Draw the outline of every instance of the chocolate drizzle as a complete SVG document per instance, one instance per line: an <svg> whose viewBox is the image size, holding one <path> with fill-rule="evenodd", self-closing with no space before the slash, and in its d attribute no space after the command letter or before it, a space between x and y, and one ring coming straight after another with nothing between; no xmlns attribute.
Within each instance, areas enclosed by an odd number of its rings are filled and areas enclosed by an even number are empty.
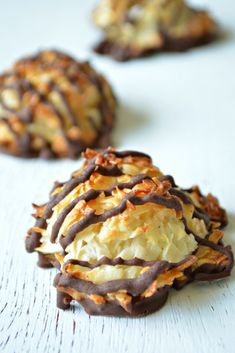
<svg viewBox="0 0 235 353"><path fill-rule="evenodd" d="M170 194L175 196L182 200L184 204L193 204L192 200L182 191L178 189L171 188L169 191Z"/></svg>
<svg viewBox="0 0 235 353"><path fill-rule="evenodd" d="M117 165L107 166L106 167L96 164L96 156L89 160L84 170L77 176L65 183L63 189L59 193L54 195L47 204L40 226L36 221L35 227L45 229L47 225L46 220L50 218L53 212L53 208L69 194L75 188L89 179L91 175L95 172L105 176L120 176L123 174ZM78 202L84 199L87 202L92 199L98 197L101 192L107 193L107 195L111 194L112 188L99 191L92 190L80 197L79 197L66 207L61 213L53 228L50 241L55 242L57 236L60 228L66 216ZM146 158L151 160L149 156L143 153L132 151L117 152L111 149L107 149L100 154L107 159L109 155L113 155L119 158L133 157ZM41 233L33 232L33 234L27 238L26 244L26 249L31 253L36 247L40 246ZM150 179L149 176L141 174L127 183L118 183L114 185L113 189L117 187L123 188L131 188L145 179Z"/></svg>
<svg viewBox="0 0 235 353"><path fill-rule="evenodd" d="M175 196L182 200L184 204L189 204L193 205L195 209L194 212L193 217L195 217L204 221L207 227L210 223L210 218L208 214L202 209L194 205L193 201L192 200L186 193L179 189L175 188L171 188L169 191L170 194Z"/></svg>
<svg viewBox="0 0 235 353"><path fill-rule="evenodd" d="M133 266L150 267L156 264L162 262L158 260L148 261L146 261L142 259L136 258L125 260L124 259L120 257L111 259L105 256L104 256L95 263L91 263L87 261L78 260L72 259L69 260L64 263L63 268L66 268L67 265L78 265L84 267L86 267L92 270L93 269L99 267L103 265L107 265L114 266L118 265ZM171 268L179 266L183 264L189 260L189 258L187 258L177 263L169 263L169 267Z"/></svg>
<svg viewBox="0 0 235 353"><path fill-rule="evenodd" d="M210 225L210 221L211 221L210 217L204 210L197 207L196 206L194 212L193 217L195 217L199 219L202 219L205 223L207 227L207 229Z"/></svg>
<svg viewBox="0 0 235 353"><path fill-rule="evenodd" d="M79 292L90 294L104 295L108 293L112 293L121 290L126 290L130 295L137 296L144 292L160 274L164 272L173 267L173 266L166 261L158 261L145 272L137 278L131 279L121 279L109 281L101 284L95 284L89 281L79 279L72 276L68 274L64 276L60 274L56 276L54 283L55 286L69 287L74 289Z"/></svg>
<svg viewBox="0 0 235 353"><path fill-rule="evenodd" d="M169 191L170 194L175 196L182 200L184 204L190 204L194 206L195 208L193 216L204 221L207 227L209 226L212 217L201 208L197 207L193 202L190 196L187 195L187 193L191 193L194 189L179 189L179 188L176 184L173 177L169 175L166 175L159 177L159 180L163 182L164 181L168 181L171 183L172 187Z"/></svg>
<svg viewBox="0 0 235 353"><path fill-rule="evenodd" d="M7 118L2 118L1 120L6 126L14 137L16 141L16 143L20 145L20 138L19 136L15 131Z"/></svg>
<svg viewBox="0 0 235 353"><path fill-rule="evenodd" d="M63 190L50 201L47 206L45 213L45 218L49 218L52 214L53 208L54 207L61 201L75 188L82 183L83 183L88 180L93 172L96 172L102 175L109 176L118 176L122 175L122 173L120 169L116 166L107 167L103 167L95 164L95 159L91 160L87 167L80 175L75 178L73 178L69 181L66 184Z"/></svg>
<svg viewBox="0 0 235 353"><path fill-rule="evenodd" d="M149 155L142 152L134 151L130 150L124 151L118 152L120 151L110 150L109 149L103 153L105 157L108 153L110 153L114 155L118 158L133 157L146 158L150 160L151 162L151 157Z"/></svg>
<svg viewBox="0 0 235 353"><path fill-rule="evenodd" d="M136 177L135 177L130 181L126 183L117 183L115 184L111 187L107 189L100 190L96 190L92 189L81 195L73 200L68 206L63 209L54 225L53 226L51 236L51 242L55 242L57 236L60 228L67 215L68 215L77 204L79 202L83 200L87 202L96 198L103 193L106 197L111 195L113 190L117 188L121 190L124 189L130 189L136 185L144 180L148 179L152 179L150 177L144 174L141 174Z"/></svg>
<svg viewBox="0 0 235 353"><path fill-rule="evenodd" d="M65 186L61 192L57 195L48 203L47 208L45 212L45 218L49 218L51 216L53 207L54 207L62 200L75 188L80 184L88 180L93 172L96 172L102 175L107 176L120 176L124 173L115 165L109 167L105 167L96 164L96 157L92 158L94 159L89 160L88 164L81 174L67 182ZM143 153L138 152L134 151L130 151L116 152L117 151L107 149L102 153L105 158L108 154L112 154L119 158L131 157L150 158L149 156Z"/></svg>
<svg viewBox="0 0 235 353"><path fill-rule="evenodd" d="M78 124L78 119L73 112L70 106L70 105L67 100L65 93L61 90L59 86L54 83L51 84L53 90L58 94L61 100L62 101L66 111L66 115L67 115L70 121L70 122L73 126L77 126Z"/></svg>
<svg viewBox="0 0 235 353"><path fill-rule="evenodd" d="M179 199L185 204L191 204L195 206L194 217L202 219L208 227L211 221L205 212L194 205L192 199L184 192L178 188L171 176L159 176L159 182L169 181L172 186L169 190L169 194L164 196L156 194L150 194L143 196L137 196L130 191L117 206L107 211L100 215L95 215L95 210L90 213L71 226L66 235L61 234L59 241L64 249L74 240L77 234L89 226L100 222L104 222L110 218L122 213L126 210L128 202L134 205L142 205L146 203L153 203L182 212L182 207ZM51 198L47 205L39 227L37 221L35 226L44 229L47 225L46 220L50 218L53 212L54 207L60 202L73 190L79 185L87 181L94 172L98 173L105 176L121 176L122 172L116 164L109 166L105 166L96 164L96 156L89 160L86 167L78 176L74 177L64 185L62 190ZM106 196L110 196L115 188L124 189L131 189L136 185L146 179L153 179L145 174L140 174L126 183L116 183L111 187L107 189L99 190L92 189L74 199L71 203L62 210L53 226L51 236L51 242L55 242L61 227L66 217L81 200L88 202L97 198L103 193ZM148 155L134 151L127 151L119 152L109 149L101 153L102 158L109 158L109 155L113 155L117 158L135 157L152 159ZM27 249L32 252L35 244L39 247L41 234L35 232L28 238L27 245ZM188 231L186 220L184 219L186 231ZM29 245L32 237L32 246Z"/></svg>
<svg viewBox="0 0 235 353"><path fill-rule="evenodd" d="M170 175L163 175L158 178L159 180L159 181L163 182L164 181L169 181L171 185L173 188L178 187L175 182L174 178Z"/></svg>
<svg viewBox="0 0 235 353"><path fill-rule="evenodd" d="M222 245L217 244L209 240L210 239L202 238L200 237L195 234L194 235L195 239L198 243L199 244L203 246L208 247L214 250L224 254L228 259L229 267L232 263L233 265L233 256L231 251L231 247L229 246L226 247Z"/></svg>
<svg viewBox="0 0 235 353"><path fill-rule="evenodd" d="M175 209L177 211L183 211L180 202L175 198L168 198L155 194L150 194L143 196L137 196L129 192L122 200L119 205L107 211L100 215L96 215L94 211L73 225L71 227L65 237L61 236L60 241L61 246L65 249L75 238L76 234L80 232L89 226L97 223L104 222L108 219L122 213L126 210L127 206L127 201L134 205L143 205L147 203L154 203L171 209Z"/></svg>
<svg viewBox="0 0 235 353"><path fill-rule="evenodd" d="M63 132L64 124L64 119L62 115L55 105L50 101L46 95L38 91L34 85L28 80L24 77L22 77L18 74L15 75L16 82L11 84L4 84L0 87L3 90L8 88L13 89L17 92L17 94L19 101L22 101L23 95L27 92L31 94L35 98L37 97L38 101L46 106L58 119L60 121L62 134L68 143L66 136ZM22 123L28 124L33 122L34 118L34 108L29 103L26 107L19 110L8 109L8 113L9 112L16 116L20 119ZM26 146L24 142L25 138L20 138L19 135L15 134L15 138L16 138L20 149L19 153L25 156L29 156L34 154L32 150L29 142ZM46 146L47 144L46 140L41 136L40 137L44 142ZM1 99L0 104L5 108L4 102ZM11 131L11 125L8 121L8 127ZM25 135L29 134L26 130Z"/></svg>

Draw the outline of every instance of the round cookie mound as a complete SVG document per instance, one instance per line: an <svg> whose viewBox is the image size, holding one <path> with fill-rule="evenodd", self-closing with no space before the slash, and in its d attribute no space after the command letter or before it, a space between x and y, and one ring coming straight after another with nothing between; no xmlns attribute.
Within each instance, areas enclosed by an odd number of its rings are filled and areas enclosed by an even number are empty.
<svg viewBox="0 0 235 353"><path fill-rule="evenodd" d="M215 36L216 25L206 12L193 9L187 5L186 1L180 0L101 0L94 12L93 17L94 23L105 33L105 38L94 50L99 53L111 55L115 60L123 61L158 51L182 51L200 45L205 44L212 40Z"/></svg>
<svg viewBox="0 0 235 353"><path fill-rule="evenodd" d="M78 157L82 151L89 147L106 147L110 144L109 136L114 124L115 116L116 102L110 86L103 76L97 73L88 62L79 62L64 53L56 51L43 51L34 56L25 58L16 62L10 70L0 76L0 149L7 153L23 157L62 158L68 157L73 158Z"/></svg>
<svg viewBox="0 0 235 353"><path fill-rule="evenodd" d="M157 310L165 303L169 290L173 286L180 288L192 280L210 280L228 276L234 262L230 247L224 247L220 241L224 234L220 228L227 223L226 213L219 205L217 200L211 195L204 197L196 187L186 190L180 189L175 183L173 178L162 174L158 168L153 165L150 157L143 153L132 151L118 152L110 148L102 152L87 150L84 154L86 160L81 169L74 173L69 181L56 184L51 193L50 201L42 206L34 206L36 210L35 216L37 220L35 226L31 228L26 239L26 247L29 252L35 251L39 252L39 266L48 267L52 264L60 269L60 273L56 276L54 283L58 292L58 307L67 308L71 299L81 303L89 314L100 315L133 316L145 315Z"/></svg>

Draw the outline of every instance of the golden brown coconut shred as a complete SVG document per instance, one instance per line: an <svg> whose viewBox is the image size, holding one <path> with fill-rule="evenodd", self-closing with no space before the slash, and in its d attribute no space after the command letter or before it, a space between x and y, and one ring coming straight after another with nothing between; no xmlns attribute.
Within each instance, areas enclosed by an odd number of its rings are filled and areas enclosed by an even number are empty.
<svg viewBox="0 0 235 353"><path fill-rule="evenodd" d="M116 106L116 102L110 86L103 76L96 72L88 62L79 62L64 53L50 50L41 52L34 56L21 59L7 72L0 76L0 147L3 151L14 155L26 157L62 158L67 157L74 158L79 156L82 151L89 147L98 147L103 148L108 146L110 142L109 137L114 124Z"/></svg>
<svg viewBox="0 0 235 353"><path fill-rule="evenodd" d="M233 263L233 257L230 246L223 246L222 239L224 234L221 228L225 223L226 213L217 200L210 195L206 197L195 187L186 190L177 186L171 176L162 174L160 170L152 164L151 158L145 154L133 151L118 152L110 148L102 152L88 150L84 153L85 161L82 167L74 173L69 181L57 184L51 193L50 200L44 205L35 207L36 225L29 231L26 241L26 247L29 252L36 251L39 255L39 265L46 267L52 265L58 267L60 271L54 282L58 292L58 307L65 308L69 306L70 301L75 300L81 303L89 314L99 315L132 316L146 315L160 308L166 300L171 287L182 288L185 284L195 280L212 280L229 276Z"/></svg>

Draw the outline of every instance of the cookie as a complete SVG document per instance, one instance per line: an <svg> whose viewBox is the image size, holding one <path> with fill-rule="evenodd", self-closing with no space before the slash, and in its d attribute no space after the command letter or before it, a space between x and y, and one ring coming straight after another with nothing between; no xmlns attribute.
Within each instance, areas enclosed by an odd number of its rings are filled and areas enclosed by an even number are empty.
<svg viewBox="0 0 235 353"><path fill-rule="evenodd" d="M54 281L58 294L57 306L66 309L72 300L78 301L90 315L137 316L150 314L163 306L172 287L181 288L193 280L213 280L228 276L234 263L230 246L224 246L222 242L223 234L222 227L228 223L226 213L213 195L203 196L197 186L187 190L178 187L172 177L164 174L154 166L150 157L146 154L134 151L119 152L111 148L101 152L88 150L84 153L85 161L82 167L74 173L69 181L56 184L51 193L49 202L41 206L34 205L36 224L29 232L26 239L26 247L29 252L37 251L40 255L39 265L47 267L52 265L60 269Z"/></svg>
<svg viewBox="0 0 235 353"><path fill-rule="evenodd" d="M22 59L15 63L11 69L0 76L0 149L7 153L22 157L63 158L77 158L88 147L106 148L110 143L110 134L114 124L115 118L116 102L110 86L103 76L97 73L88 62L79 62L62 52L49 50L41 52L34 56Z"/></svg>
<svg viewBox="0 0 235 353"><path fill-rule="evenodd" d="M145 0L141 1L135 0L101 0L93 14L93 21L104 33L104 39L96 46L95 51L101 54L109 55L119 61L124 61L156 52L169 51L183 51L209 42L215 38L216 34L216 24L205 11L201 11L190 7L184 0Z"/></svg>

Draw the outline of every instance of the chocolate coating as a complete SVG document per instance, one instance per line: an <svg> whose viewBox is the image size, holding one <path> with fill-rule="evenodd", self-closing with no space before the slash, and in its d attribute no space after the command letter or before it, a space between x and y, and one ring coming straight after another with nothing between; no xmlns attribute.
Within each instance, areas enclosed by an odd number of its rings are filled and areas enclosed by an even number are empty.
<svg viewBox="0 0 235 353"><path fill-rule="evenodd" d="M98 45L93 48L95 52L101 55L106 55L111 56L115 60L120 62L124 62L141 57L147 57L157 53L166 52L184 52L190 49L206 45L210 43L215 40L216 36L215 34L209 34L199 38L185 37L186 38L177 39L171 38L162 33L162 38L163 36L165 45L160 48L156 47L157 48L146 49L140 52L136 50L127 47L123 47L110 41L104 38Z"/></svg>
<svg viewBox="0 0 235 353"><path fill-rule="evenodd" d="M88 315L95 315L125 317L139 317L146 316L162 308L167 300L170 288L169 286L165 286L152 296L150 298L146 298L142 300L138 300L134 301L128 311L121 307L117 301L114 301L103 304L97 304L93 301L89 299L81 299L79 302L84 308ZM64 310L68 309L70 306L69 304L72 298L65 294L57 291L57 307Z"/></svg>

